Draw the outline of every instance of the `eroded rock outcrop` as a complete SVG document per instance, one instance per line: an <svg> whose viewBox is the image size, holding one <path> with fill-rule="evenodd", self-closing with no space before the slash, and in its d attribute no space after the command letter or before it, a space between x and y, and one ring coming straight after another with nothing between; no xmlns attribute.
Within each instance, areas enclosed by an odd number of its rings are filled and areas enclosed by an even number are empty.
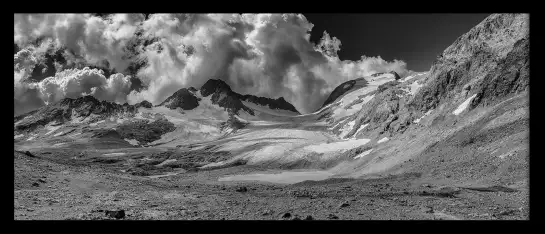
<svg viewBox="0 0 545 234"><path fill-rule="evenodd" d="M528 39L529 25L529 16L525 14L493 14L459 38L440 55L431 68L426 84L417 94L410 104L422 112L432 109L443 103L450 101L460 93L465 93L464 97L473 93L477 93L477 97L472 102L472 108L482 102L484 104L523 90L528 87L529 73ZM469 87L477 87L468 91L463 91Z"/></svg>

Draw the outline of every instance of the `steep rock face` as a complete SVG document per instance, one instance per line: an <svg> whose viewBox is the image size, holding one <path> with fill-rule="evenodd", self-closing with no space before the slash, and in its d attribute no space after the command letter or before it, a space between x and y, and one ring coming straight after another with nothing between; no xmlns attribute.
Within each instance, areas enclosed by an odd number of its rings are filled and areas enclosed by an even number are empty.
<svg viewBox="0 0 545 234"><path fill-rule="evenodd" d="M251 95L242 95L238 94L238 98L241 100L254 103L255 104L263 106L267 106L271 109L286 110L294 112L298 114L300 114L293 105L292 105L288 102L282 97L278 98L279 99L274 99L263 97L258 97Z"/></svg>
<svg viewBox="0 0 545 234"><path fill-rule="evenodd" d="M530 73L529 62L529 41L527 37L516 43L513 50L503 59L498 62L498 67L486 76L483 80L476 88L476 96L472 101L469 108L475 108L480 104L485 105L489 105L497 102L513 93L517 93L529 89L529 77Z"/></svg>
<svg viewBox="0 0 545 234"><path fill-rule="evenodd" d="M406 93L398 87L399 82L395 81L381 85L375 94L374 98L363 106L359 112L351 118L356 121L355 127L346 136L354 136L361 125L367 124L365 128L359 132L365 135L368 133L376 131L378 134L382 134L386 132L391 133L403 133L411 123L414 118L407 105L407 100L411 97L401 96Z"/></svg>
<svg viewBox="0 0 545 234"><path fill-rule="evenodd" d="M201 87L200 92L203 97L207 97L211 95L211 102L220 106L227 109L230 114L238 114L239 110L243 110L252 115L255 113L249 108L243 105L242 101L237 97L241 94L234 93L231 89L224 81L215 79L210 79Z"/></svg>
<svg viewBox="0 0 545 234"><path fill-rule="evenodd" d="M529 64L528 51L528 24L529 18L527 14L493 14L459 38L443 52L433 64L425 86L412 101L411 105L422 112L432 109L441 104L449 101L460 93L464 93L463 98L471 93L479 93L477 98L473 101L472 108L481 102L487 103L498 97L504 97L512 93L527 89L529 77L528 68ZM477 87L476 91L471 91L471 87Z"/></svg>
<svg viewBox="0 0 545 234"><path fill-rule="evenodd" d="M182 108L184 110L190 110L195 108L199 106L199 102L200 100L189 90L185 88L182 88L169 97L158 106L164 106L169 108L170 109Z"/></svg>
<svg viewBox="0 0 545 234"><path fill-rule="evenodd" d="M366 135L370 132L395 134L402 133L411 125L416 118L422 116L424 112L434 109L443 104L458 103L476 93L475 98L471 100L469 108L474 108L480 105L490 105L505 100L508 96L529 89L529 51L528 28L528 15L516 14L496 14L490 16L478 25L456 40L434 63L428 75L424 81L424 86L413 96L402 96L397 81L386 83L380 86L374 99L365 105L354 119L356 123L349 136L355 133L360 125L368 124L361 133ZM443 110L444 114L437 116L444 116L450 114L452 110L448 108Z"/></svg>

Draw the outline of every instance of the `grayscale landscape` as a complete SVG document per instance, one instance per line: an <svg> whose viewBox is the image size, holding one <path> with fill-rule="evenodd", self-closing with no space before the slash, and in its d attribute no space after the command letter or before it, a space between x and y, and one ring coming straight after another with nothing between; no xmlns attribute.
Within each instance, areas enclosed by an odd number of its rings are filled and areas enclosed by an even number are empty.
<svg viewBox="0 0 545 234"><path fill-rule="evenodd" d="M14 220L401 220L528 220L529 213L529 14L492 14L458 38L439 55L426 71L411 71L376 57L364 57L359 61L340 61L336 54L341 43L325 33L320 43L313 47L305 37L306 19L302 15L264 16L199 15L181 16L153 15L140 18L135 16L33 15L15 14L14 86ZM291 50L283 40L291 40Z"/></svg>

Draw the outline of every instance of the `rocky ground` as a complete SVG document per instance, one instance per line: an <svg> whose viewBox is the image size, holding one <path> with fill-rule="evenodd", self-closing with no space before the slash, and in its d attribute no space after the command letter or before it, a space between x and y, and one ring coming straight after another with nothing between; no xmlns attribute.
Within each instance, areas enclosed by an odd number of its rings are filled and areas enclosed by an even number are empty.
<svg viewBox="0 0 545 234"><path fill-rule="evenodd" d="M528 189L525 181L508 186L468 187L438 186L429 181L422 183L421 174L411 173L375 179L330 179L322 181L307 181L291 185L251 182L218 182L218 178L225 175L249 173L260 169L247 166L239 166L207 171L179 170L180 174L165 177L153 178L122 172L110 162L97 160L78 163L75 152L40 150L29 153L14 152L15 168L14 193L14 218L18 220L107 219L132 220L156 219L167 220L239 220L370 220L442 219L447 220L465 219L478 220L528 219Z"/></svg>

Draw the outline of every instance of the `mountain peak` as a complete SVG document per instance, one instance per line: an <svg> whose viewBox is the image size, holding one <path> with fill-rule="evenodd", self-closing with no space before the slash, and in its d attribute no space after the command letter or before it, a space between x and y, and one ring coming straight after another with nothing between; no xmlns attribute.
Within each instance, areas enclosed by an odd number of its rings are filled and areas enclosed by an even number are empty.
<svg viewBox="0 0 545 234"><path fill-rule="evenodd" d="M165 106L171 109L175 109L179 107L185 110L190 110L195 108L199 105L198 101L199 101L197 97L188 89L184 88L182 88L173 94L160 104L160 106Z"/></svg>
<svg viewBox="0 0 545 234"><path fill-rule="evenodd" d="M202 96L208 96L218 91L232 92L232 91L229 85L222 80L216 79L209 79L200 89Z"/></svg>

